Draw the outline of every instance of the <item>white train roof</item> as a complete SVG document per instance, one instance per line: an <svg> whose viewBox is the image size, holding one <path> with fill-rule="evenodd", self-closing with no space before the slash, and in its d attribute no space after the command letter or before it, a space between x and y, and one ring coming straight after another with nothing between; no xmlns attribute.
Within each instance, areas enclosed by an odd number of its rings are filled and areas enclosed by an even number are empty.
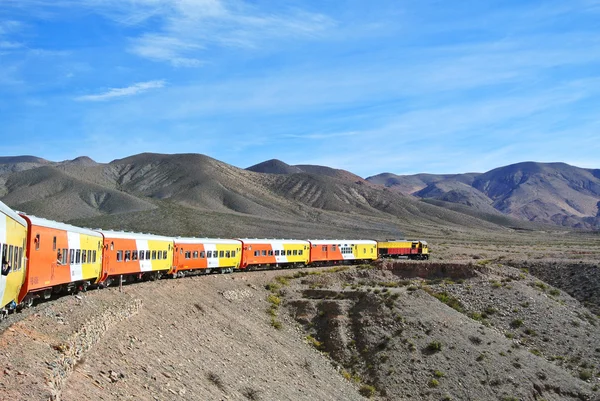
<svg viewBox="0 0 600 401"><path fill-rule="evenodd" d="M0 200L0 212L6 215L16 221L20 224L26 227L27 227L27 222L16 212L2 202Z"/></svg>
<svg viewBox="0 0 600 401"><path fill-rule="evenodd" d="M83 234L95 237L102 237L100 233L91 229L76 226L43 218L22 213L21 215L26 219L30 221L32 225L48 228L64 231L77 233Z"/></svg>
<svg viewBox="0 0 600 401"><path fill-rule="evenodd" d="M206 243L211 244L231 244L242 245L240 240L231 239L209 238L182 237L175 237L174 240L176 244L202 244Z"/></svg>
<svg viewBox="0 0 600 401"><path fill-rule="evenodd" d="M103 235L107 239L122 239L143 240L147 240L166 241L173 242L174 238L170 237L152 234L146 233L139 233L119 231L104 230L98 229L97 231Z"/></svg>
<svg viewBox="0 0 600 401"><path fill-rule="evenodd" d="M313 245L331 245L331 244L347 246L350 245L355 245L359 244L364 245L376 245L377 243L376 241L372 240L307 240Z"/></svg>
<svg viewBox="0 0 600 401"><path fill-rule="evenodd" d="M304 240L282 239L238 239L241 241L245 244L250 244L248 245L257 244L298 244L309 245L308 241Z"/></svg>

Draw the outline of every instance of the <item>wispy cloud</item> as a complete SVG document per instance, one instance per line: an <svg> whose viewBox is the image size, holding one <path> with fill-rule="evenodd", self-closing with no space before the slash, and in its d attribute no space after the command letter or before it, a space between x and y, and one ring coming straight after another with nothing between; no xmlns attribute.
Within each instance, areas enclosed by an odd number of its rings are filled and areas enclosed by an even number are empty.
<svg viewBox="0 0 600 401"><path fill-rule="evenodd" d="M165 80L156 80L145 82L137 83L127 87L121 88L112 88L107 91L103 93L91 95L85 95L75 98L75 100L80 101L101 101L108 100L114 98L120 97L131 96L147 91L147 90L161 88L165 86Z"/></svg>

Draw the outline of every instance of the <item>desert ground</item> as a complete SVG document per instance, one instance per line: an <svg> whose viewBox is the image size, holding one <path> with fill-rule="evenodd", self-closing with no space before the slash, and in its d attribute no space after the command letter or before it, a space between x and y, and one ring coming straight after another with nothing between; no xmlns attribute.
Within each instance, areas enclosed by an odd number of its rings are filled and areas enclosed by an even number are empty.
<svg viewBox="0 0 600 401"><path fill-rule="evenodd" d="M581 234L581 238L540 237L528 241L497 238L495 243L474 238L471 242L433 239L431 261L386 261L368 265L262 271L159 280L79 293L41 303L0 323L0 399L21 400L172 400L346 400L372 398L386 400L418 399L429 400L600 400L599 266L600 242L595 236Z"/></svg>

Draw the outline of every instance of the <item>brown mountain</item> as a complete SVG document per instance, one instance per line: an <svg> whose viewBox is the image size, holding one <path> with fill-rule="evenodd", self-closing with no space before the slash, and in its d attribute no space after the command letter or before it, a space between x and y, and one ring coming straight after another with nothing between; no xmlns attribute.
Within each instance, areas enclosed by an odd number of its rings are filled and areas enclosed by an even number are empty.
<svg viewBox="0 0 600 401"><path fill-rule="evenodd" d="M6 168L0 176L0 200L17 209L28 213L85 226L120 229L178 235L235 237L254 236L306 238L317 237L385 238L406 236L431 238L437 236L470 234L475 230L502 232L520 223L490 220L487 215L450 210L409 197L360 180L350 173L318 166L301 167L310 171L282 174L259 173L238 168L200 154L176 154L172 155L144 153L102 164L85 158L78 158L71 162L30 164L26 170L15 171L18 164L5 163ZM276 167L281 171L282 163L271 163Z"/></svg>
<svg viewBox="0 0 600 401"><path fill-rule="evenodd" d="M474 173L447 175L429 175L423 174L404 176L397 176L389 173L367 178L369 182L381 184L393 190L425 199L431 199L465 205L485 213L497 211L509 216L534 222L550 223L565 226L596 229L600 228L600 170L584 169L562 163L546 163L524 162L495 169L482 174Z"/></svg>

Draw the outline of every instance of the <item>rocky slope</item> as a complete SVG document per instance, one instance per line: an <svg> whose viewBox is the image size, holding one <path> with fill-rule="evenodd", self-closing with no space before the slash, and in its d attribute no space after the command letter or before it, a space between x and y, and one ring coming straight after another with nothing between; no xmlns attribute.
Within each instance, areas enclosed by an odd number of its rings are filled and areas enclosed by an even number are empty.
<svg viewBox="0 0 600 401"><path fill-rule="evenodd" d="M545 163L525 162L497 168L482 174L473 173L449 175L428 175L422 174L407 176L398 176L388 173L366 178L370 182L384 185L393 190L427 199L433 199L466 205L482 212L489 213L495 210L512 217L537 222L550 223L564 226L600 229L600 170L578 168L564 163Z"/></svg>

